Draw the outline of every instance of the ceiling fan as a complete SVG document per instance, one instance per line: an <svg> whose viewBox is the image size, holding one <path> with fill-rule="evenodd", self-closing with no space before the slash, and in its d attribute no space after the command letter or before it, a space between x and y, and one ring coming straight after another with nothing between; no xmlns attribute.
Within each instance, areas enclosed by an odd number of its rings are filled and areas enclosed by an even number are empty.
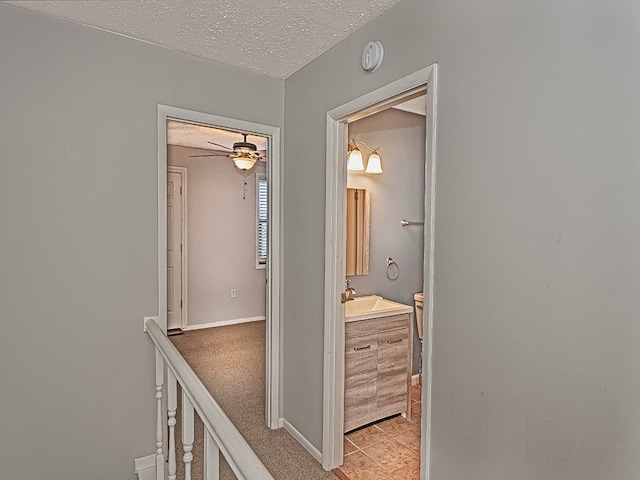
<svg viewBox="0 0 640 480"><path fill-rule="evenodd" d="M257 161L265 157L266 152L262 151L258 151L256 145L247 141L247 134L242 134L244 138L243 141L234 143L232 148L210 141L206 142L222 148L226 150L212 150L211 154L194 155L190 155L190 157L214 157L219 156L231 158L240 170L246 171L252 168Z"/></svg>

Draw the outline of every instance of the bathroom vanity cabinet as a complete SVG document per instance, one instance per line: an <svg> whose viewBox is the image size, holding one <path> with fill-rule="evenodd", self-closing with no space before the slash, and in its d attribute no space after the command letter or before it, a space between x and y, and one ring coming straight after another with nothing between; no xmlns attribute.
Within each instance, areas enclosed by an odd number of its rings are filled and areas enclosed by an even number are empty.
<svg viewBox="0 0 640 480"><path fill-rule="evenodd" d="M411 399L410 394L413 329L411 314L395 315L347 322L345 326L345 379L344 402L344 431L347 432L361 426L392 415L403 413L409 418L411 414Z"/></svg>

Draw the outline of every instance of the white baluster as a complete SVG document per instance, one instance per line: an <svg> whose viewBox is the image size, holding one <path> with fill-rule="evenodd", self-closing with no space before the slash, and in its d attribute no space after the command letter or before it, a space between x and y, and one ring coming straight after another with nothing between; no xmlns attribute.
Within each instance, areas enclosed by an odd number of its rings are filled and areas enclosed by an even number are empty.
<svg viewBox="0 0 640 480"><path fill-rule="evenodd" d="M176 480L176 463L175 440L176 411L177 409L177 384L176 379L170 369L167 370L167 397L168 419L169 434L168 443L168 480Z"/></svg>
<svg viewBox="0 0 640 480"><path fill-rule="evenodd" d="M182 398L182 431L184 455L183 458L185 470L185 480L191 480L191 463L193 459L192 451L194 439L194 407L183 389Z"/></svg>
<svg viewBox="0 0 640 480"><path fill-rule="evenodd" d="M215 441L207 429L205 428L204 448L205 452L204 467L204 480L219 480L219 448Z"/></svg>
<svg viewBox="0 0 640 480"><path fill-rule="evenodd" d="M164 378L164 361L158 350L156 348L156 373L155 378L156 388L157 410L156 443L156 476L157 480L164 480L164 465L163 442L162 400L162 394Z"/></svg>

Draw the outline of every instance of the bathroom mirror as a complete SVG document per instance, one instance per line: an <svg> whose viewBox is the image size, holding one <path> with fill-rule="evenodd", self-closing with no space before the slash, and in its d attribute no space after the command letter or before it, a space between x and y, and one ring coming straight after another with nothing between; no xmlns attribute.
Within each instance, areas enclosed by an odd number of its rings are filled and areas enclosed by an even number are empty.
<svg viewBox="0 0 640 480"><path fill-rule="evenodd" d="M346 276L361 275L368 275L369 271L369 243L370 221L370 199L369 192L365 189L347 188L346 239Z"/></svg>

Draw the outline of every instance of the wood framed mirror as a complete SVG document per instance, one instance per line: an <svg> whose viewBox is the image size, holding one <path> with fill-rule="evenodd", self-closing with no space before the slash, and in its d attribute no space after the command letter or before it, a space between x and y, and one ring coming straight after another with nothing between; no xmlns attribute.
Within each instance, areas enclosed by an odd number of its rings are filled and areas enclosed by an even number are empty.
<svg viewBox="0 0 640 480"><path fill-rule="evenodd" d="M369 275L369 246L370 224L370 193L365 189L347 188L346 239L346 276Z"/></svg>

